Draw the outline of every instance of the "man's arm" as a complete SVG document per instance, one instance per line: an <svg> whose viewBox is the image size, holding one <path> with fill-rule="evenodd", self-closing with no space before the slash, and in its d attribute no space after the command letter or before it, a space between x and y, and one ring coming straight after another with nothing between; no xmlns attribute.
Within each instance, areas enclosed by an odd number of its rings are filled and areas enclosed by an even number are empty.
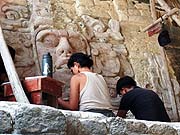
<svg viewBox="0 0 180 135"><path fill-rule="evenodd" d="M118 110L117 116L124 118L126 118L126 115L128 111L124 110Z"/></svg>
<svg viewBox="0 0 180 135"><path fill-rule="evenodd" d="M80 109L78 108L79 106L79 90L80 84L78 76L74 76L71 78L70 87L70 97L69 101L64 101L60 98L58 98L58 104L64 108L67 109L72 110L74 111Z"/></svg>

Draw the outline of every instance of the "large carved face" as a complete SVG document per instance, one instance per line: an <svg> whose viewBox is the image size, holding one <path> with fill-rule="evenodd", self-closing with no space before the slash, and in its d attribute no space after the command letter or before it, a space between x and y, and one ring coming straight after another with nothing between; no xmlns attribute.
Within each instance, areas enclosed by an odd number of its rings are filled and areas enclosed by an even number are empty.
<svg viewBox="0 0 180 135"><path fill-rule="evenodd" d="M61 30L50 29L46 30L43 30L39 32L36 38L36 43L38 54L39 60L41 64L42 57L43 55L44 54L48 52L52 55L54 68L55 70L60 68L61 67L65 64L66 64L69 57L73 52L81 51L82 52L86 52L87 46L85 39L84 39L77 33L70 33L64 30Z"/></svg>

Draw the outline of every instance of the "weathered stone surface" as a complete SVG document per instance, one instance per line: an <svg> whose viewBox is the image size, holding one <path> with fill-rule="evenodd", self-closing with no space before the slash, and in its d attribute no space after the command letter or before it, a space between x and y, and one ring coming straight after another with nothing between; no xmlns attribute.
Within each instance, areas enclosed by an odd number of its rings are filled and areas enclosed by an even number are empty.
<svg viewBox="0 0 180 135"><path fill-rule="evenodd" d="M22 134L31 133L56 133L64 135L65 134L66 124L66 120L64 116L61 112L57 110L44 107L41 108L37 106L28 107L26 106L16 110L15 117L15 122L14 127L17 133L24 133Z"/></svg>
<svg viewBox="0 0 180 135"><path fill-rule="evenodd" d="M85 133L85 135L93 135L91 134L96 135L106 135L108 134L108 130L106 126L106 123L94 120L87 120L89 119L85 120L84 119L80 120L83 127L80 131L82 132L83 130Z"/></svg>
<svg viewBox="0 0 180 135"><path fill-rule="evenodd" d="M11 133L11 132L13 129L13 123L12 118L10 114L10 113L0 110L0 134L7 133Z"/></svg>
<svg viewBox="0 0 180 135"><path fill-rule="evenodd" d="M83 128L81 123L77 117L67 117L67 134L70 135L76 135L74 134L81 135L85 135L85 129Z"/></svg>
<svg viewBox="0 0 180 135"><path fill-rule="evenodd" d="M114 118L108 118L107 121L107 126L109 129L109 134L114 135L127 135L126 130L126 123L122 118L116 117Z"/></svg>
<svg viewBox="0 0 180 135"><path fill-rule="evenodd" d="M130 121L126 122L127 133L128 132L132 133L135 132L133 133L146 134L147 132L148 127L144 124L145 123L139 122L137 123L132 121Z"/></svg>
<svg viewBox="0 0 180 135"><path fill-rule="evenodd" d="M65 135L66 133L66 119L62 112L59 110L51 107L38 105L22 104L15 102L0 102L0 108L5 111L11 114L14 122L13 125L13 131L14 133L23 134L28 134L34 133L38 134L43 133L54 133L62 135Z"/></svg>
<svg viewBox="0 0 180 135"><path fill-rule="evenodd" d="M159 135L178 135L177 129L176 131L174 128L173 128L167 125L154 124L155 125L151 125L153 126L149 127L148 133L150 134Z"/></svg>
<svg viewBox="0 0 180 135"><path fill-rule="evenodd" d="M30 134L57 135L55 134L64 135L178 135L180 132L180 124L176 122L167 123L165 122L160 122L140 120L130 119L123 119L119 117L107 117L99 113L86 112L76 111L72 111L57 109L51 107L40 105L25 104L14 102L6 102L0 101L0 109L1 107L0 116L0 123L1 121L0 129L0 133L5 134Z"/></svg>

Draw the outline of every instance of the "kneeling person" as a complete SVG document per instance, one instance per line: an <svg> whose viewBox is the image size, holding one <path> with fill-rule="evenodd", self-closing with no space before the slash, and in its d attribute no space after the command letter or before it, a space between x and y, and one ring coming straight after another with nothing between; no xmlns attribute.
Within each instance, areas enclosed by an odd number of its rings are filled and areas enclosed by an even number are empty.
<svg viewBox="0 0 180 135"><path fill-rule="evenodd" d="M136 119L143 120L155 121L170 122L170 119L165 109L164 105L162 101L159 97L154 91L141 88L136 85L136 81L132 78L128 76L126 76L124 77L119 79L116 86L117 94L121 94L122 96L122 100L121 98L119 109L117 115L117 116L125 118L127 113L130 110L132 112Z"/></svg>

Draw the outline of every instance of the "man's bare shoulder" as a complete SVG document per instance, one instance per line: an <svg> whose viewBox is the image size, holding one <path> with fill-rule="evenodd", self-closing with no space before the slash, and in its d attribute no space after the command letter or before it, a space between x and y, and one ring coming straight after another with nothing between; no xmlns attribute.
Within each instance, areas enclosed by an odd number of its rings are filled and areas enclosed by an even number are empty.
<svg viewBox="0 0 180 135"><path fill-rule="evenodd" d="M75 75L73 75L71 79L74 79L72 80L77 79L84 79L86 77L83 73L79 73Z"/></svg>

